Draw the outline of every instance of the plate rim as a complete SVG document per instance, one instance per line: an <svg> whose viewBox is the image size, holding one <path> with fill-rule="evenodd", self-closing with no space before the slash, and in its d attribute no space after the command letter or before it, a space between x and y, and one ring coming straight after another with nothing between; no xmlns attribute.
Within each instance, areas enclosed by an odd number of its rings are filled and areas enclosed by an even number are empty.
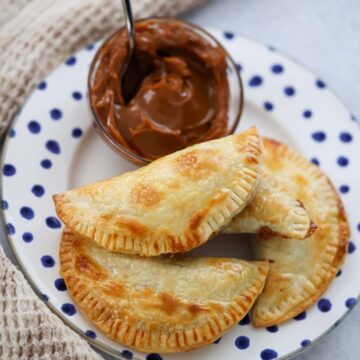
<svg viewBox="0 0 360 360"><path fill-rule="evenodd" d="M29 274L14 246L10 236L6 230L6 221L5 210L0 207L0 224L2 228L4 239L8 246L11 253L15 259L17 264L13 264L22 274L32 289L42 302L47 306L50 311L58 317L61 321L90 345L117 359L129 360L129 358L120 353L115 353L112 347L103 343L99 340L93 339L87 336L72 322L68 319L51 303L42 299L42 294L38 287ZM276 359L280 360L290 360L306 352L318 344L338 327L344 320L360 302L360 294L359 292L352 307L348 308L341 317L337 319L333 325L323 332L313 340L307 346L299 348ZM314 75L319 78L316 73L308 66L302 63L293 56L260 40L248 35L231 31L235 38L241 38L261 46L267 47L270 51L274 51L294 63L307 72ZM0 143L0 167L3 168L5 157L9 143L9 134L13 125L17 122L23 106L21 106L10 122L6 132L1 136ZM350 116L353 116L349 108L334 89L326 83L328 89ZM227 29L221 29L209 27L205 27L206 30L224 33L225 32L231 32ZM4 176L1 172L0 181L0 199L3 199L3 182ZM44 76L45 79L52 73L57 70L61 63ZM355 123L360 131L360 122L355 116L354 120L348 118ZM36 89L35 87L25 99L24 104L26 103ZM141 360L134 353L132 360ZM86 45L77 50L76 53L84 49ZM84 313L80 311L81 315L87 318ZM100 43L106 36L99 39ZM5 256L12 262L7 256L4 251ZM129 348L130 352L133 349Z"/></svg>

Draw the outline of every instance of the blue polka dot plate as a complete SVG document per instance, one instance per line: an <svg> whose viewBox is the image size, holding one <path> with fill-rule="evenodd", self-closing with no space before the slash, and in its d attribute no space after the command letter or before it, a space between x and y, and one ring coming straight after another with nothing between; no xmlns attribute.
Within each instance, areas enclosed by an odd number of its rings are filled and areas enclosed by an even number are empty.
<svg viewBox="0 0 360 360"><path fill-rule="evenodd" d="M341 194L351 223L352 235L345 264L321 299L305 312L284 324L263 329L253 329L247 316L236 326L210 346L183 354L144 354L123 347L105 337L76 309L59 274L58 250L62 225L56 216L51 196L65 190L134 169L135 165L131 164L111 150L94 131L86 96L86 83L88 68L98 44L89 46L71 57L42 82L29 98L7 136L2 161L2 213L9 242L24 272L33 286L48 304L68 325L95 345L119 358L157 360L161 359L174 360L260 359L289 358L308 348L337 325L356 303L360 290L360 217L356 207L360 196L360 162L356 159L360 152L360 139L359 124L324 82L285 55L272 48L240 36L214 31L214 35L219 38L235 59L243 79L245 91L245 109L238 131L255 124L262 134L275 138L289 145L326 171ZM200 254L249 258L248 242L228 237L222 241L211 241L196 251Z"/></svg>

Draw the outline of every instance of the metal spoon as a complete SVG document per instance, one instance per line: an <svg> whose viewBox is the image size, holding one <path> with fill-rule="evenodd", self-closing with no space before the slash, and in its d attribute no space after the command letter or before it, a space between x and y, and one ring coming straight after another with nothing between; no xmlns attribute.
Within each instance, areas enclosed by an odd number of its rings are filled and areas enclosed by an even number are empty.
<svg viewBox="0 0 360 360"><path fill-rule="evenodd" d="M122 0L123 10L124 10L124 14L128 36L128 53L127 58L124 64L120 78L120 83L125 103L127 100L124 96L125 92L123 91L124 87L124 84L126 80L126 72L128 68L134 52L135 46L135 32L134 19L132 11L131 4L130 0Z"/></svg>

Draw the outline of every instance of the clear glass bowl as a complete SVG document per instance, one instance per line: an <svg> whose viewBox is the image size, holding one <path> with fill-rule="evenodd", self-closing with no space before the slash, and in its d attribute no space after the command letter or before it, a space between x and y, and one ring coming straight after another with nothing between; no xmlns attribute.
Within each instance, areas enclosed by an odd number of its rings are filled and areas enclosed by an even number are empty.
<svg viewBox="0 0 360 360"><path fill-rule="evenodd" d="M228 131L226 135L234 133L238 125L242 113L244 100L242 83L240 75L236 65L234 61L227 51L223 47L213 36L203 29L189 22L173 18L148 18L146 19L138 20L137 23L148 21L163 23L173 23L171 22L181 23L182 26L187 27L199 35L210 44L215 47L220 47L225 50L227 55L226 59L227 67L227 73L229 88L228 117ZM98 116L92 105L90 93L93 79L97 66L98 59L102 46L101 46L96 53L89 69L88 84L88 98L90 106L94 119L94 125L100 135L108 145L120 155L130 161L138 165L145 165L151 162L152 160L141 156L124 147L116 141ZM104 43L108 42L113 37L119 32L123 30L123 28L121 28L108 38Z"/></svg>

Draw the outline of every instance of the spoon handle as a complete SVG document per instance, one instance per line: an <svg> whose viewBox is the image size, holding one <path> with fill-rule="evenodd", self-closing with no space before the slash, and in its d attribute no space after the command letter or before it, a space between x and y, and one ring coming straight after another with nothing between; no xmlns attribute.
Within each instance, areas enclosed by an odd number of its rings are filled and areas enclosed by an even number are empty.
<svg viewBox="0 0 360 360"><path fill-rule="evenodd" d="M129 52L128 57L130 60L130 58L135 46L135 33L134 20L132 12L131 4L130 0L122 0L123 7L124 11L124 14L126 22L126 26L128 34L129 42Z"/></svg>

